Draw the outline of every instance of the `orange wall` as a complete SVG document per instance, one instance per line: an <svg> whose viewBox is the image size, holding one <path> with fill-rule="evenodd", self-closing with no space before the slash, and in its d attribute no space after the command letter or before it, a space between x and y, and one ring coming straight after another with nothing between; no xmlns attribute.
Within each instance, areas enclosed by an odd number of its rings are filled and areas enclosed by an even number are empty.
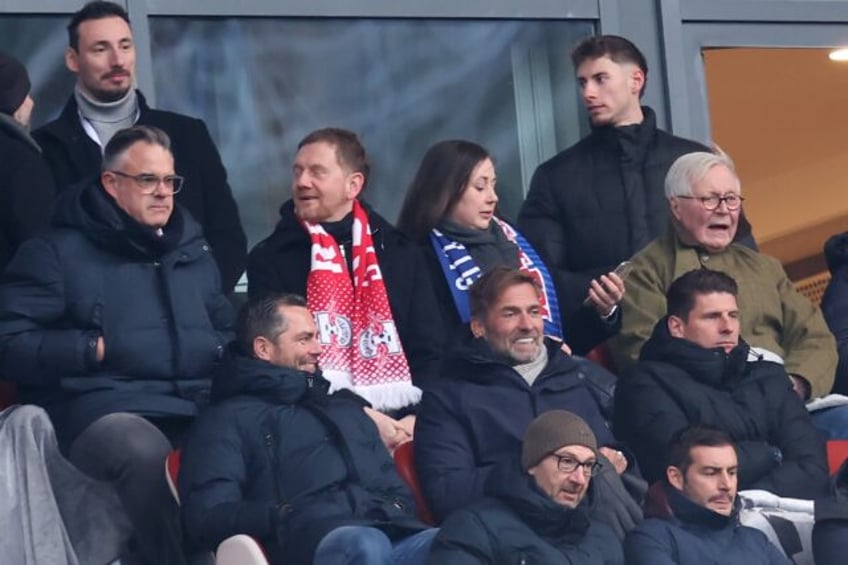
<svg viewBox="0 0 848 565"><path fill-rule="evenodd" d="M826 237L833 231L848 230L848 63L834 63L827 58L828 49L739 49L710 49L704 52L713 140L735 160L741 178L746 211L755 229L755 236L764 251L788 262L819 253Z"/></svg>

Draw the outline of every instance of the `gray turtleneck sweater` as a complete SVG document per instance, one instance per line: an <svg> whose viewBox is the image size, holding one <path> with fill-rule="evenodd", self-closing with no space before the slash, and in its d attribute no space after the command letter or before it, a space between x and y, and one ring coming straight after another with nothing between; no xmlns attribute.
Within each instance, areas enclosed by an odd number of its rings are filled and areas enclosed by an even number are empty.
<svg viewBox="0 0 848 565"><path fill-rule="evenodd" d="M97 134L101 148L105 147L114 134L120 130L132 126L138 118L138 103L136 91L131 88L123 98L113 102L102 102L93 100L76 85L74 94L81 117L90 124Z"/></svg>

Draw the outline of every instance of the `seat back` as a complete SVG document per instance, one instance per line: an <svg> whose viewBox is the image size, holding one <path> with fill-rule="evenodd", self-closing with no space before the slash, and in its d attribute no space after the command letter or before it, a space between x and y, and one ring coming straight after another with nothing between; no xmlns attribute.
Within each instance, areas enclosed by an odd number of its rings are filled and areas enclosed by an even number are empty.
<svg viewBox="0 0 848 565"><path fill-rule="evenodd" d="M835 474L843 463L848 457L848 440L842 439L836 440L827 440L827 454L829 471L831 475Z"/></svg>
<svg viewBox="0 0 848 565"><path fill-rule="evenodd" d="M608 346L606 342L603 342L595 347L585 355L586 358L605 368L612 373L616 374L614 363Z"/></svg>
<svg viewBox="0 0 848 565"><path fill-rule="evenodd" d="M0 381L0 410L1 410L16 403L16 390L14 382Z"/></svg>
<svg viewBox="0 0 848 565"><path fill-rule="evenodd" d="M644 513L645 517L652 517L665 519L673 516L673 512L670 506L662 481L655 482L650 486L646 495L644 506Z"/></svg>
<svg viewBox="0 0 848 565"><path fill-rule="evenodd" d="M165 463L166 479L170 490L174 498L179 505L180 502L177 486L177 482L181 461L181 449L175 449L168 454Z"/></svg>
<svg viewBox="0 0 848 565"><path fill-rule="evenodd" d="M415 470L414 461L413 441L409 441L402 444L396 448L393 455L396 468L398 473L408 486L412 492L418 510L417 516L421 521L429 525L435 525L436 521L428 507Z"/></svg>

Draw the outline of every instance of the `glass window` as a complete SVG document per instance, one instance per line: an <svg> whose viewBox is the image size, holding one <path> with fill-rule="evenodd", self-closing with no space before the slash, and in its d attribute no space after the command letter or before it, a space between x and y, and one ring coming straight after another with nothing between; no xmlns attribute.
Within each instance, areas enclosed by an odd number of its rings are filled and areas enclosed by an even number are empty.
<svg viewBox="0 0 848 565"><path fill-rule="evenodd" d="M51 15L41 16L5 15L0 18L0 50L16 58L26 66L33 86L31 94L35 102L31 125L34 129L53 119L60 113L73 89L75 77L65 66L63 57L67 44L66 26L69 20L70 15Z"/></svg>
<svg viewBox="0 0 848 565"><path fill-rule="evenodd" d="M297 142L309 132L320 127L339 126L359 132L372 160L372 175L364 197L391 222L395 220L405 192L425 151L432 143L449 138L467 138L486 146L497 160L502 213L514 219L536 164L579 139L579 103L567 51L581 38L593 34L593 24L587 21L264 18L210 18L154 17L150 19L153 68L158 107L204 118L219 146L235 192L251 245L268 235L277 221L279 205L290 196L290 167Z"/></svg>

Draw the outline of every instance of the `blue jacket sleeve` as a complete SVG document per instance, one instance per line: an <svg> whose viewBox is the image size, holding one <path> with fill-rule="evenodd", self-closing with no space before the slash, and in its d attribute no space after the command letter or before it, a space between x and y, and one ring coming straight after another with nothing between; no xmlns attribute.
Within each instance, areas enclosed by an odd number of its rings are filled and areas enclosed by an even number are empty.
<svg viewBox="0 0 848 565"><path fill-rule="evenodd" d="M440 521L452 511L466 505L474 499L482 496L484 484L491 470L491 466L478 466L475 460L472 439L462 425L452 407L447 405L444 396L425 390L416 420L414 450L416 471L421 481L423 491L430 508Z"/></svg>
<svg viewBox="0 0 848 565"><path fill-rule="evenodd" d="M36 238L26 242L21 246L4 274L0 287L0 371L5 378L30 385L46 385L54 383L61 377L86 373L96 366L96 344L100 329L63 327L62 320L68 307L63 278L61 262L54 248L46 238Z"/></svg>
<svg viewBox="0 0 848 565"><path fill-rule="evenodd" d="M663 535L666 530L659 528L649 528L644 525L630 531L624 542L624 550L625 562L629 565L675 565L677 562L674 556L674 542L669 535Z"/></svg>

